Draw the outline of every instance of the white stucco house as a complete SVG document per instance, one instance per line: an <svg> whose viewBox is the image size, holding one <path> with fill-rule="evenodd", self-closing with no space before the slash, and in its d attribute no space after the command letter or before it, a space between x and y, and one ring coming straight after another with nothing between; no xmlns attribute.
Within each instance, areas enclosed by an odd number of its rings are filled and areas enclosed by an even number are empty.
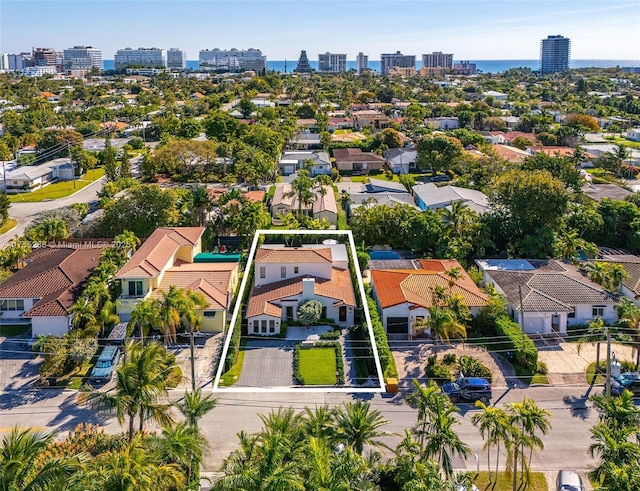
<svg viewBox="0 0 640 491"><path fill-rule="evenodd" d="M636 128L631 128L626 131L626 137L628 140L635 141L640 141L640 127L634 127Z"/></svg>
<svg viewBox="0 0 640 491"><path fill-rule="evenodd" d="M572 264L555 260L510 259L475 260L483 274L485 283L493 285L499 293L504 294L508 303L508 309L514 320L520 323L520 292L522 296L523 323L525 334L566 334L568 325L584 325L600 317L609 325L617 320L617 313L615 307L617 300L615 296L585 276Z"/></svg>
<svg viewBox="0 0 640 491"><path fill-rule="evenodd" d="M246 313L249 334L275 335L280 333L281 323L288 320L296 320L298 306L309 300L318 300L322 305L322 317L333 320L342 326L353 325L356 305L355 295L348 266L348 255L344 244L306 244L301 247L286 247L282 245L264 245L257 250L254 262L254 282L250 295Z"/></svg>

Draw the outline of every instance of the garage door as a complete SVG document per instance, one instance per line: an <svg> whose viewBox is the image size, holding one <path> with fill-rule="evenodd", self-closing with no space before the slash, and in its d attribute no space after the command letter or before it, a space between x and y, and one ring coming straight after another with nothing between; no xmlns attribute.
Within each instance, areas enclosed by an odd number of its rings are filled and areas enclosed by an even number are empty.
<svg viewBox="0 0 640 491"><path fill-rule="evenodd" d="M540 317L529 317L525 316L524 321L524 328L525 332L529 334L544 333L545 331L545 319Z"/></svg>
<svg viewBox="0 0 640 491"><path fill-rule="evenodd" d="M295 165L285 165L283 174L286 175L290 175L294 173L295 171Z"/></svg>
<svg viewBox="0 0 640 491"><path fill-rule="evenodd" d="M392 334L408 334L409 322L408 317L387 317L387 333Z"/></svg>

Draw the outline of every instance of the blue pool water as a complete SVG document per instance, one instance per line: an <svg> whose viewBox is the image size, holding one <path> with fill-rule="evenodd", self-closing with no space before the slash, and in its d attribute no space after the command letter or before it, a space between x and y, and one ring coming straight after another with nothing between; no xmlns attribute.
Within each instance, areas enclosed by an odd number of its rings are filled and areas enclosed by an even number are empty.
<svg viewBox="0 0 640 491"><path fill-rule="evenodd" d="M373 251L369 254L371 260L385 260L400 259L400 255L396 252L392 251Z"/></svg>

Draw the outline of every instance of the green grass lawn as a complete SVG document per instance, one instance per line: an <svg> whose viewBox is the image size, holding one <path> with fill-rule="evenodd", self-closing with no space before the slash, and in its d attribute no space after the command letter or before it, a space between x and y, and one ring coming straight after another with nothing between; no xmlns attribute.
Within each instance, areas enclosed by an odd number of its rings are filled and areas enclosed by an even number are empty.
<svg viewBox="0 0 640 491"><path fill-rule="evenodd" d="M239 379L241 372L243 364L245 353L245 349L246 341L241 339L241 346L238 355L236 363L226 372L222 375L219 382L219 386L228 387L233 385Z"/></svg>
<svg viewBox="0 0 640 491"><path fill-rule="evenodd" d="M29 332L32 326L23 324L12 325L6 324L8 325L0 325L0 336L7 337L15 336Z"/></svg>
<svg viewBox="0 0 640 491"><path fill-rule="evenodd" d="M627 138L621 137L616 137L612 138L610 137L606 137L607 142L628 147L636 149L640 149L640 142L635 142L625 139Z"/></svg>
<svg viewBox="0 0 640 491"><path fill-rule="evenodd" d="M506 472L499 472L497 482L495 482L495 473L492 473L493 483L489 483L488 472L482 470L477 476L472 471L471 474L475 485L478 487L479 491L500 491L512 489L513 475ZM531 482L528 486L518 487L519 491L548 491L548 485L544 474L540 472L531 472ZM519 484L520 476L518 476L518 486Z"/></svg>
<svg viewBox="0 0 640 491"><path fill-rule="evenodd" d="M589 364L585 371L585 376L587 384L602 384L605 382L605 378L604 374L600 373L601 372L596 373L596 362L591 362L593 363Z"/></svg>
<svg viewBox="0 0 640 491"><path fill-rule="evenodd" d="M336 374L336 359L335 348L319 348L316 347L308 349L299 349L299 372L305 385L334 385L337 383Z"/></svg>
<svg viewBox="0 0 640 491"><path fill-rule="evenodd" d="M67 388L76 390L80 389L84 381L85 377L87 377L94 364L90 361L85 361L81 367L71 375L69 384L68 384Z"/></svg>
<svg viewBox="0 0 640 491"><path fill-rule="evenodd" d="M54 183L32 192L28 193L21 193L9 195L11 202L37 202L47 200L59 199L70 195L80 190L103 176L104 172L104 168L98 168L87 172L84 176L75 180L75 188L74 181L66 181Z"/></svg>
<svg viewBox="0 0 640 491"><path fill-rule="evenodd" d="M12 229L16 226L17 222L15 219L10 218L6 219L3 224L0 228L0 234L4 234Z"/></svg>

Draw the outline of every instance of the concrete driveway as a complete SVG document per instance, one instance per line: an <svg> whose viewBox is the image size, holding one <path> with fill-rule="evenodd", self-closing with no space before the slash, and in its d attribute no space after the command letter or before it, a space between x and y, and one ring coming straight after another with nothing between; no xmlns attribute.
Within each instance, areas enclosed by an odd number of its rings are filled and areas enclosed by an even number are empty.
<svg viewBox="0 0 640 491"><path fill-rule="evenodd" d="M41 361L40 356L35 356L26 336L15 336L11 337L0 337L0 392L9 391L14 391L33 387L34 382L38 380Z"/></svg>
<svg viewBox="0 0 640 491"><path fill-rule="evenodd" d="M279 339L267 339L263 340L248 340L241 374L234 387L290 387L294 385L293 374L293 358L295 342Z"/></svg>

